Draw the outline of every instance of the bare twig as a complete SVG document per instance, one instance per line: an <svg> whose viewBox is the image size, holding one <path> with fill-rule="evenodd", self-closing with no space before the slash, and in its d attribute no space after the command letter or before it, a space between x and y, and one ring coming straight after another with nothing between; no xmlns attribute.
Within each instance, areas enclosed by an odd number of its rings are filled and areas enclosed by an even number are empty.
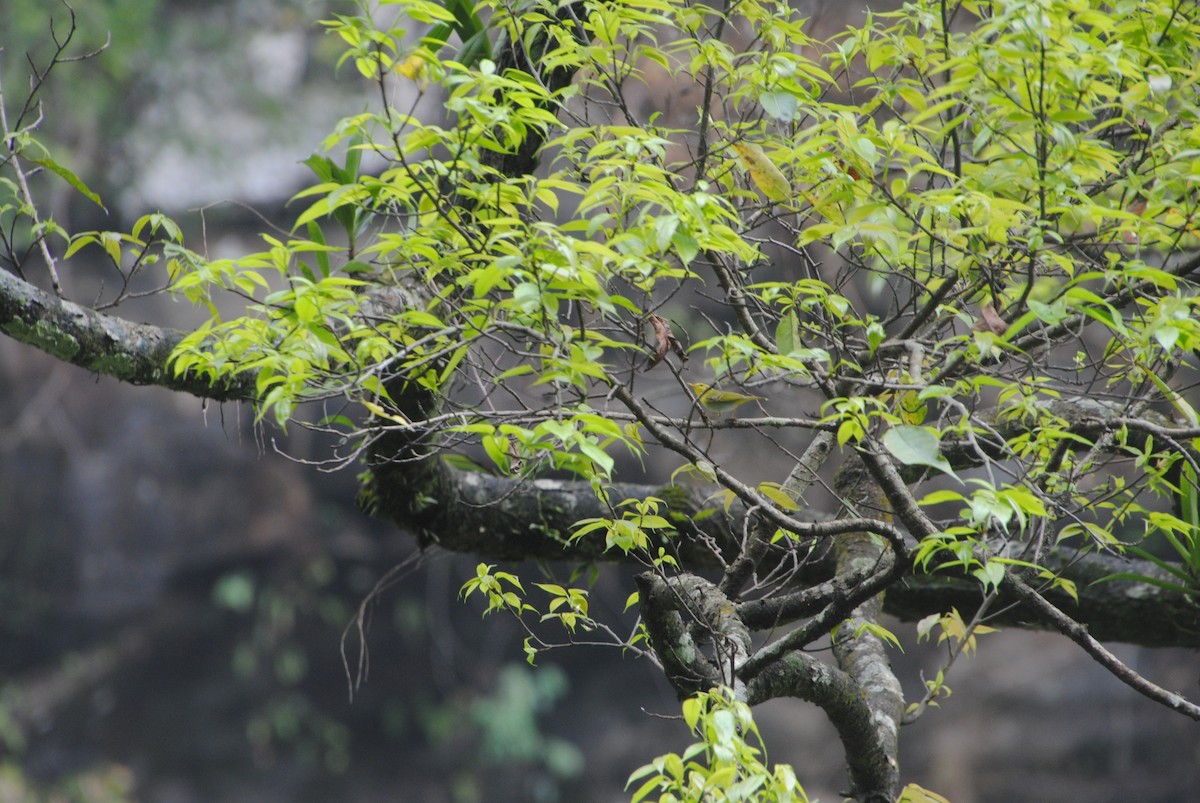
<svg viewBox="0 0 1200 803"><path fill-rule="evenodd" d="M1004 582L1014 593L1038 612L1050 625L1073 641L1118 679L1146 697L1195 720L1200 721L1200 706L1191 702L1178 693L1162 688L1143 677L1122 662L1088 633L1087 628L1068 616L1015 574L1009 572Z"/></svg>

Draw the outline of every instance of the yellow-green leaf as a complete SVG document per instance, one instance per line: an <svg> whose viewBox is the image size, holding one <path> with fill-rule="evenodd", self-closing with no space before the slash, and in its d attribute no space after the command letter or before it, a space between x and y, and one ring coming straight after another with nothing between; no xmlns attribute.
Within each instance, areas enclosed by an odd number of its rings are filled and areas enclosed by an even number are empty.
<svg viewBox="0 0 1200 803"><path fill-rule="evenodd" d="M775 483L763 483L758 486L759 493L768 498L782 509L790 511L797 510L799 506L796 501Z"/></svg>
<svg viewBox="0 0 1200 803"><path fill-rule="evenodd" d="M732 147L747 170L753 183L770 201L783 202L791 199L793 194L790 184L782 172L758 145L744 143L733 143Z"/></svg>

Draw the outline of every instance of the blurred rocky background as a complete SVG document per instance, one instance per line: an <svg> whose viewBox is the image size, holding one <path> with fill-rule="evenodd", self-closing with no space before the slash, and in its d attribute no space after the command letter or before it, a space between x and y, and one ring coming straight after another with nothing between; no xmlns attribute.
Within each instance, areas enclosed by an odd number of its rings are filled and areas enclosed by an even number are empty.
<svg viewBox="0 0 1200 803"><path fill-rule="evenodd" d="M456 598L475 561L434 551L418 557L412 539L356 511L354 468L328 473L304 462L328 459L329 443L299 428L285 433L253 425L251 411L96 378L7 339L0 339L0 801L447 801L618 801L629 773L650 758L688 743L673 697L655 669L609 650L584 647L552 653L530 668L516 627ZM322 0L80 0L76 46L83 51L112 40L100 59L61 66L45 89L42 134L108 203L108 214L64 192L49 199L54 218L72 230L128 227L139 214L162 209L187 227L192 248L216 256L255 248L257 233L286 219L285 200L308 180L303 161L338 119L375 101L351 69L334 70L340 47L314 23L349 6ZM1194 724L1137 697L1060 638L1017 632L983 636L977 656L961 660L948 681L955 694L902 734L904 775L961 803L976 801L1181 801L1200 789L1200 741ZM835 801L843 776L841 747L819 711L797 702L772 704L757 711L773 761L792 763L813 797ZM0 7L4 101L24 100L27 52L37 61L66 29L67 8L44 0L6 0ZM1195 691L1200 670L1195 654L1116 647L1123 659L1163 685ZM912 624L894 623L906 646L894 659L911 696L940 661L936 647L914 644ZM186 304L156 297L122 308L121 315L183 327L196 319ZM366 681L350 696L360 659L354 612L382 578L389 586L370 607ZM592 604L619 612L630 588L621 570L603 571ZM104 293L104 272L73 267L66 290L81 301ZM819 4L812 9L828 31L863 13L859 4Z"/></svg>

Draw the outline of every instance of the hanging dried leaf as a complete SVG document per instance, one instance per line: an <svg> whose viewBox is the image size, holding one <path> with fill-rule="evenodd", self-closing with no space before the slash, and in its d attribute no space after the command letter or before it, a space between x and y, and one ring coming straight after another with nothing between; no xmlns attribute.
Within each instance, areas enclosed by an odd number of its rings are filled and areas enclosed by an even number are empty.
<svg viewBox="0 0 1200 803"><path fill-rule="evenodd" d="M655 354L647 366L647 370L651 369L661 361L669 351L673 351L686 363L687 356L680 342L672 333L669 322L656 314L650 314L648 319L654 331L656 345Z"/></svg>
<svg viewBox="0 0 1200 803"><path fill-rule="evenodd" d="M1148 205L1146 199L1138 197L1127 206L1127 211L1140 217L1144 215ZM1136 245L1140 242L1140 238L1137 232L1129 229L1122 230L1122 238L1127 245Z"/></svg>
<svg viewBox="0 0 1200 803"><path fill-rule="evenodd" d="M789 200L793 197L792 188L784 175L759 146L748 143L733 143L732 147L747 170L753 183L770 201L781 202Z"/></svg>
<svg viewBox="0 0 1200 803"><path fill-rule="evenodd" d="M975 331L988 331L999 336L1004 334L1008 330L1008 325L998 314L993 305L989 302L982 307L980 317L971 328Z"/></svg>

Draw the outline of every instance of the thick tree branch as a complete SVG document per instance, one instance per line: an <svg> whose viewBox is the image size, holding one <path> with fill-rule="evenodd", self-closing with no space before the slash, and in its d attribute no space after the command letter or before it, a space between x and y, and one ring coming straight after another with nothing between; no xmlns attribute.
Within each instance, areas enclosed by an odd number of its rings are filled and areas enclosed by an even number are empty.
<svg viewBox="0 0 1200 803"><path fill-rule="evenodd" d="M519 561L528 559L634 562L617 552L604 552L602 539L583 539L567 544L565 536L579 519L611 515L587 484L568 480L517 480L454 469L435 459L421 462L429 473L419 482L401 475L416 468L407 463L376 469L378 493L387 498L377 512L449 551L473 554L485 560ZM1119 580L1096 582L1119 572L1167 579L1165 573L1149 562L1064 550L1047 554L1042 565L1076 583L1080 600L1076 603L1060 591L1049 596L1101 639L1146 645L1200 648L1200 633L1193 604L1182 595L1146 584ZM815 564L798 579L805 584L832 583L828 586L797 591L775 604L747 602L738 611L754 629L784 623L833 601L841 619L864 599L889 587L884 610L909 622L956 607L966 615L982 600L978 581L957 573L911 574L896 582L908 566L879 565L866 585L856 582L862 575L851 575L833 580L832 566ZM708 489L629 484L612 487L613 498L665 498L678 531L661 544L685 558L695 570L722 569L740 547L741 523L748 509L736 502L727 513L718 500L707 500ZM1002 595L988 624L1043 627L1039 619L1011 606L1013 599ZM805 643L837 624L820 614L820 625L803 635ZM774 556L765 561L784 559L785 551L778 545ZM423 490L431 494L423 507L419 504Z"/></svg>
<svg viewBox="0 0 1200 803"><path fill-rule="evenodd" d="M642 615L654 651L681 699L721 684L733 688L737 697L744 698L745 691L737 675L751 648L751 634L737 616L734 606L713 584L695 575L664 578L653 572L644 572L636 578ZM697 623L712 646L713 657L706 657L693 637L690 622Z"/></svg>
<svg viewBox="0 0 1200 803"><path fill-rule="evenodd" d="M874 714L869 704L863 697L861 688L843 670L827 665L805 652L790 652L747 683L747 703L754 705L785 696L792 696L815 703L821 708L834 726L846 752L851 783L860 788L870 786L868 779L876 776L876 768L890 761L890 746L880 740L880 732L873 722ZM893 800L891 796L865 796L860 799L879 802Z"/></svg>
<svg viewBox="0 0 1200 803"><path fill-rule="evenodd" d="M856 571L842 573L830 579L794 591L777 594L744 602L738 604L738 614L749 627L758 630L770 629L807 617L815 616L828 606L836 606L854 598L854 603L842 609L843 617L864 598L854 597L878 570L878 567L864 567ZM897 578L890 577L890 569L894 563L883 563L884 573L888 574L888 583ZM872 587L876 593L886 587L885 583Z"/></svg>
<svg viewBox="0 0 1200 803"><path fill-rule="evenodd" d="M871 714L870 724L876 749L867 760L853 758L850 746L846 745L850 771L851 793L856 801L891 801L899 790L899 727L904 705L903 691L889 661L884 641L868 628L879 623L884 595L882 591L859 604L834 634L833 651L839 666L855 683ZM903 551L898 558L889 554L885 545L866 532L844 535L836 541L838 574L875 569L890 558L902 574L911 567L911 561ZM841 467L835 480L835 491L851 511L864 507L886 513L890 508L890 498L885 500L860 459L851 458Z"/></svg>
<svg viewBox="0 0 1200 803"><path fill-rule="evenodd" d="M853 614L854 609L892 586L907 570L904 566L888 559L885 552L880 558L879 567L867 578L841 594L839 588L855 575L856 569L841 575L833 581L835 592L823 609L803 624L757 652L750 659L742 671L745 676L752 677L781 657L793 651L804 647L816 639L830 632L841 622Z"/></svg>
<svg viewBox="0 0 1200 803"><path fill-rule="evenodd" d="M61 360L95 372L137 385L154 385L217 401L243 400L253 398L254 376L248 373L214 387L206 379L190 374L177 377L167 364L172 351L183 336L181 332L148 324L140 324L97 312L46 292L10 273L0 270L0 330L16 340L33 346Z"/></svg>
<svg viewBox="0 0 1200 803"><path fill-rule="evenodd" d="M844 745L850 770L851 793L856 801L889 801L894 799L899 787L899 729L904 703L902 688L890 665L885 646L879 637L863 628L877 623L882 609L882 599L878 594L858 607L849 618L843 621L834 640L834 653L839 665L855 683L862 699L869 710L874 750L866 757L855 757L855 745Z"/></svg>
<svg viewBox="0 0 1200 803"><path fill-rule="evenodd" d="M1174 579L1150 562L1096 554L1081 555L1073 549L1047 552L1040 564L1056 575L1075 582L1079 599L1075 601L1063 589L1042 591L1042 596L1082 625L1098 640L1127 642L1149 647L1183 647L1200 650L1200 624L1196 602L1181 594L1142 582L1103 579L1122 572L1167 581ZM909 576L891 587L884 604L886 613L908 621L956 608L966 617L972 616L983 599L978 582L961 571ZM1002 588L986 620L986 625L1031 628L1048 627L1047 623L1019 601L1012 591Z"/></svg>
<svg viewBox="0 0 1200 803"><path fill-rule="evenodd" d="M1037 408L1046 416L1063 420L1065 432L1094 442L1104 436L1126 429L1123 446L1142 448L1150 435L1169 445L1177 442L1177 450L1195 458L1195 451L1186 446L1186 440L1200 434L1190 427L1178 426L1161 414L1151 411L1140 417L1128 417L1126 406L1089 397L1073 397L1047 400L1037 403ZM965 441L949 439L942 444L942 454L957 469L976 467L982 464L984 457L1001 460L1012 456L1003 452L1002 443L1026 434L1034 424L1022 417L1007 415L1002 407L983 409L976 414L976 420L994 432L995 439ZM1065 439L1065 447L1077 449L1087 448L1085 444Z"/></svg>
<svg viewBox="0 0 1200 803"><path fill-rule="evenodd" d="M379 493L394 502L379 511L402 527L416 532L424 529L443 548L492 560L558 559L580 561L616 559L588 539L565 546L562 535L578 520L607 514L586 485L567 481L510 480L454 470L437 460L420 461L428 483L414 481L412 464L374 480ZM155 385L218 401L251 398L252 376L216 389L194 376L175 377L166 366L169 355L183 334L171 329L127 321L59 299L9 273L0 271L0 331L75 365L135 384ZM1200 633L1193 604L1180 595L1146 584L1117 581L1094 583L1100 578L1120 572L1156 577L1164 574L1149 562L1100 556L1050 553L1046 566L1077 583L1080 596L1078 606L1063 595L1050 597L1099 639L1153 646L1200 647ZM644 498L651 494L669 500L681 531L674 545L700 568L720 569L737 554L743 506L735 503L727 516L718 503L704 504L705 490L673 486L621 485L613 489L621 498ZM892 588L885 603L886 612L910 620L956 607L965 612L979 603L978 584L969 579L942 575L914 575ZM824 602L827 588L803 592L776 610L744 611L754 628L770 618L801 616L814 597ZM990 623L1041 627L1040 622L1000 599ZM1072 405L1064 400L1056 413L1083 412L1095 419L1109 409L1099 405ZM424 500L428 507L418 511L422 486L440 493ZM819 583L831 579L827 568L824 576L806 575L804 580Z"/></svg>

